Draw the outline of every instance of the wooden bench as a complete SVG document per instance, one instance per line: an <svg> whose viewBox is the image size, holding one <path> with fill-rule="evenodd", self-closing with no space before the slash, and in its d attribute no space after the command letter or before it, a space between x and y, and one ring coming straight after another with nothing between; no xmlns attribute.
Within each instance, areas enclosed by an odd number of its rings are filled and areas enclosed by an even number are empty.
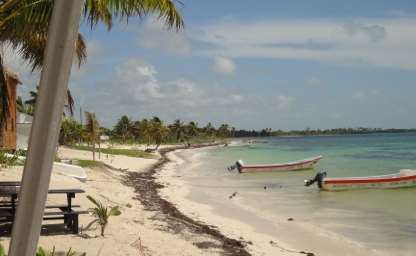
<svg viewBox="0 0 416 256"><path fill-rule="evenodd" d="M88 211L82 210L74 210L74 208L79 208L79 205L72 205L72 199L75 198L76 194L85 193L85 191L80 189L49 189L48 194L66 194L66 204L54 205L49 205L45 206L45 210L43 219L44 221L55 220L63 219L65 226L69 229L75 234L79 232L79 214L88 214ZM20 187L20 182L0 182L0 197L10 198L6 201L0 202L0 222L13 222L16 210L18 203L18 194ZM55 211L50 211L54 209L58 209Z"/></svg>

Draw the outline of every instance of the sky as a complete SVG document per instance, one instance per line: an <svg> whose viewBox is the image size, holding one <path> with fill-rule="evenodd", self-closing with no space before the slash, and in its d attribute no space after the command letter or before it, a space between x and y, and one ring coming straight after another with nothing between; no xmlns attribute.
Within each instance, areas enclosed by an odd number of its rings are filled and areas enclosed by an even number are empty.
<svg viewBox="0 0 416 256"><path fill-rule="evenodd" d="M216 126L226 122L238 129L258 129L267 128L287 130L311 128L362 127L385 128L416 128L416 1L384 0L349 1L327 0L289 0L226 0L184 0L178 7L184 18L185 28L178 32L166 29L163 23L152 16L117 23L110 32L100 25L93 31L83 23L80 29L87 41L88 61L78 69L74 64L69 85L75 97L77 108L95 112L102 125L112 127L122 114L135 120L157 116L168 122L178 119L197 122L201 125L211 122ZM16 54L6 49L6 63L19 73L23 82L18 93L25 99L38 81L38 74L34 73L17 58Z"/></svg>

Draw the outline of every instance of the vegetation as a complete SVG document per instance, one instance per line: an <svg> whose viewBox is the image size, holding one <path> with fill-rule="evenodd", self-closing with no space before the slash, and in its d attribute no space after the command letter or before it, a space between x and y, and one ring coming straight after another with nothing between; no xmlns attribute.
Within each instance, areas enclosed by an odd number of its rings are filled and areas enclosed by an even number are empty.
<svg viewBox="0 0 416 256"><path fill-rule="evenodd" d="M11 46L28 64L32 66L32 70L40 69L43 64L44 51L46 46L47 36L48 29L53 7L53 1L49 0L11 0L7 1L0 1L0 46ZM154 13L156 17L165 22L167 28L174 28L179 29L183 27L183 21L180 14L176 8L175 3L181 3L173 0L142 0L138 1L128 0L123 1L117 0L98 1L89 0L85 0L83 8L83 22L89 25L92 30L96 28L98 24L103 23L109 31L112 27L114 18L126 21L132 17L142 17L149 13ZM6 119L9 115L9 103L5 69L3 62L3 57L0 53L0 129L4 124ZM75 45L75 53L79 66L85 61L87 54L85 41L80 33Z"/></svg>
<svg viewBox="0 0 416 256"><path fill-rule="evenodd" d="M89 112L85 112L86 119L85 132L87 141L92 144L93 159L95 162L95 146L97 142L100 143L100 129L99 124L96 118L95 113Z"/></svg>
<svg viewBox="0 0 416 256"><path fill-rule="evenodd" d="M84 136L87 137L87 134L85 134L84 128L81 124L70 118L64 118L62 122L61 127L59 138L59 143L62 145L72 145L79 142L83 139Z"/></svg>
<svg viewBox="0 0 416 256"><path fill-rule="evenodd" d="M99 166L100 166L100 162L92 160L76 160L75 164L81 167L86 168L93 168Z"/></svg>
<svg viewBox="0 0 416 256"><path fill-rule="evenodd" d="M278 136L304 136L327 135L347 135L362 134L385 133L397 133L412 132L416 132L416 129L392 129L370 128L364 128L346 128L324 129L312 129L298 130L284 131L280 130L272 131L272 129L264 129L260 131L250 130L252 131L242 130L235 130L233 133L233 137L255 137Z"/></svg>
<svg viewBox="0 0 416 256"><path fill-rule="evenodd" d="M101 153L105 154L116 155L122 155L132 157L148 158L152 158L154 156L153 155L142 150L130 149L126 149L106 148L101 148ZM85 150L92 151L93 149L92 147L83 145L75 145L71 147L78 150Z"/></svg>
<svg viewBox="0 0 416 256"><path fill-rule="evenodd" d="M72 248L69 249L65 254L59 253L55 251L55 247L53 247L52 251L50 251L46 250L41 247L39 247L36 253L36 256L56 256L60 255L71 256L86 256L86 253L78 253L72 250ZM0 256L7 256L6 252L5 252L4 248L0 243Z"/></svg>
<svg viewBox="0 0 416 256"><path fill-rule="evenodd" d="M18 156L17 154L12 154L7 151L0 151L0 166L3 168L8 168L8 167L16 165L21 164L21 161L19 161Z"/></svg>
<svg viewBox="0 0 416 256"><path fill-rule="evenodd" d="M39 247L36 253L36 256L54 256L63 255L62 253L58 253L55 251L55 247L50 251L46 250L41 247ZM86 256L86 253L81 253L81 254L74 251L73 251L71 247L64 255L67 256Z"/></svg>
<svg viewBox="0 0 416 256"><path fill-rule="evenodd" d="M120 211L118 206L110 207L111 208L106 207L100 202L88 195L87 197L95 206L94 208L90 208L90 210L93 215L96 219L91 222L88 226L89 227L94 224L96 223L100 225L101 231L101 236L104 236L105 229L108 223L109 218L112 216L117 216L121 214L121 211Z"/></svg>
<svg viewBox="0 0 416 256"><path fill-rule="evenodd" d="M31 91L29 92L30 96L30 98L25 101L24 100L23 111L25 111L24 107L25 108L29 108L27 109L30 111L22 112L30 115L33 115L38 96L38 92L39 88L37 85L36 90L37 91ZM66 116L66 112L65 111L71 116L73 116L74 106L75 102L73 97L69 89L68 88L67 93L65 99L65 109L63 113L64 116ZM19 102L19 98L17 100L17 104L23 104ZM20 101L22 101L21 97Z"/></svg>

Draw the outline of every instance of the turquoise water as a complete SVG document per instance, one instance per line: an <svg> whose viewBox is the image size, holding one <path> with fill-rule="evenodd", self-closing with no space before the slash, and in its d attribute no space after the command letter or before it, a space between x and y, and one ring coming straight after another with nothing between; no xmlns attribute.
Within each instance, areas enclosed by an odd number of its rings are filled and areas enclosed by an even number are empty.
<svg viewBox="0 0 416 256"><path fill-rule="evenodd" d="M215 203L216 198L236 192L243 199L246 206L273 215L292 217L300 221L313 224L357 242L369 248L392 253L391 255L416 255L416 188L389 190L371 190L332 192L321 192L315 187L303 187L303 180L314 176L317 171L325 170L330 177L378 175L393 173L401 169L416 169L416 133L386 134L339 136L265 138L254 144L210 149L200 157L204 165L195 167L191 170L184 170L182 174L193 187L193 194L206 197L210 204ZM308 158L317 155L325 156L313 170L278 173L241 174L226 171L226 167L241 159L247 164L285 162Z"/></svg>

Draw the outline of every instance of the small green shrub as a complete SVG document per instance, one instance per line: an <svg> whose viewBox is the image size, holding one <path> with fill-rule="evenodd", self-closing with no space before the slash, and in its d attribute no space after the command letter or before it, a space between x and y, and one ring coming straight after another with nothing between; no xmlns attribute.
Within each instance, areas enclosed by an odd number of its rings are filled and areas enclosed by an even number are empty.
<svg viewBox="0 0 416 256"><path fill-rule="evenodd" d="M39 247L36 253L36 256L58 256L58 255L55 250L55 247L53 247L52 251L50 251L46 250L41 247ZM72 248L71 248L64 254L67 256L86 256L86 253L78 253L72 250ZM0 243L0 256L7 256L5 252L4 248ZM63 255L61 254L59 254L59 255Z"/></svg>
<svg viewBox="0 0 416 256"><path fill-rule="evenodd" d="M8 153L10 152L4 151L0 151L0 166L3 168L9 168L7 167L18 165L20 161L19 162L18 155L14 154L12 154Z"/></svg>
<svg viewBox="0 0 416 256"><path fill-rule="evenodd" d="M101 230L101 236L104 236L105 229L108 223L110 216L117 216L121 214L121 211L119 210L119 206L110 207L110 208L106 207L100 202L88 195L87 197L95 206L94 208L90 208L90 210L92 214L96 219L87 225L87 228L96 223L100 226Z"/></svg>

